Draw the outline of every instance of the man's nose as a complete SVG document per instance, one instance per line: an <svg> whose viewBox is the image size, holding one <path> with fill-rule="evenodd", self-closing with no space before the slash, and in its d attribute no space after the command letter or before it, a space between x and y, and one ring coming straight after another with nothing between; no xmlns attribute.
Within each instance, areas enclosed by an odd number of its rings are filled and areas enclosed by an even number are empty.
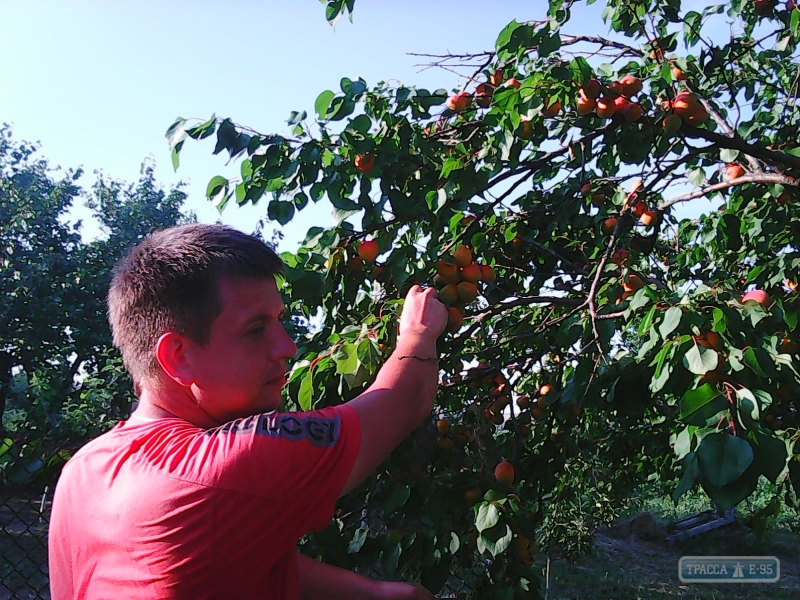
<svg viewBox="0 0 800 600"><path fill-rule="evenodd" d="M281 326L280 329L279 337L274 347L274 352L276 356L276 359L287 360L294 358L297 352L297 347L295 343L283 326Z"/></svg>

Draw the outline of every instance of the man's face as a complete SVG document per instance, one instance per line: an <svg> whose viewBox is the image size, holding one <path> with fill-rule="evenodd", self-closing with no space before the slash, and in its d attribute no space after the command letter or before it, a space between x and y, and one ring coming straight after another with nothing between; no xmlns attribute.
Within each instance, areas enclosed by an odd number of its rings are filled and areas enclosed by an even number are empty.
<svg viewBox="0 0 800 600"><path fill-rule="evenodd" d="M274 280L255 278L223 278L218 285L223 310L212 322L209 341L203 346L189 343L187 357L191 364L194 381L192 389L202 409L220 423L230 420L276 409L281 403L280 391L286 380L286 361L295 355L297 347L282 326L283 302Z"/></svg>

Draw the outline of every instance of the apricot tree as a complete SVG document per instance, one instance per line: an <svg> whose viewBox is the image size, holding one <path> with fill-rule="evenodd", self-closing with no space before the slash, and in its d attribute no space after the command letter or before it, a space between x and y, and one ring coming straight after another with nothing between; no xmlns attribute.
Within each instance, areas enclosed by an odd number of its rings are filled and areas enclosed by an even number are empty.
<svg viewBox="0 0 800 600"><path fill-rule="evenodd" d="M552 0L541 20L512 22L499 33L494 52L430 58L434 65L468 64L461 90L430 90L343 78L339 90L320 93L311 118L305 110L291 113L291 135L263 134L214 116L201 124L178 119L167 133L176 161L186 139L216 138L215 152L241 158L241 179L214 177L207 196L219 206L262 202L270 219L284 225L310 204L330 202L337 225L312 228L298 252L283 254L289 270L282 288L295 315L322 322L302 343L288 386L288 407L306 409L346 400L361 392L392 347L399 304L409 286L416 283L440 286L455 324L440 343L442 380L436 415L345 503L334 527L308 541L308 549L344 566L376 564L386 577L410 569L433 591L458 576L481 598L537 595L536 543L578 551L596 525L612 518L632 488L648 478L675 482L675 498L699 485L721 511L740 502L766 477L785 501L798 506L800 467L793 450L798 424L798 279L800 226L789 217L798 206L800 170L797 43L800 38L800 12L793 4L760 6L741 0L684 11L679 0L607 0L604 15L608 36L569 35L570 20L580 15L580 1ZM329 20L353 8L352 0L327 2ZM367 239L378 253L375 262L363 261L358 249ZM475 286L479 298L452 289L465 281ZM469 568L488 556L490 565L476 576ZM356 528L339 532L354 513ZM463 264L457 253L463 246L471 255ZM705 213L687 217L700 201Z"/></svg>

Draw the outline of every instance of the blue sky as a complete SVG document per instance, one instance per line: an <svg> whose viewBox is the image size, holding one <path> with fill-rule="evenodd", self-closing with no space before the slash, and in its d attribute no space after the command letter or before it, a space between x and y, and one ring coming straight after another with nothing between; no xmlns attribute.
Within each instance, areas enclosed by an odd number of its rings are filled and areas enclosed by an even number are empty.
<svg viewBox="0 0 800 600"><path fill-rule="evenodd" d="M410 52L438 53L492 50L498 32L512 19L525 20L545 18L545 0L490 2L472 0L428 2L417 1L358 0L353 24L343 18L334 29L325 22L323 5L316 0L271 1L265 0L140 0L136 2L30 0L0 4L5 50L0 57L4 88L0 98L0 121L13 123L15 139L42 142L42 154L54 165L85 168L84 186L89 187L96 168L113 178L135 181L143 158L153 156L157 164L156 177L167 186L182 179L189 184L187 208L196 211L202 222L221 220L249 232L266 210L266 203L242 209L231 205L220 215L204 198L205 187L212 175L236 175L236 165L226 166L224 158L212 155L213 143L186 143L177 174L172 169L164 133L176 116L208 118L212 112L265 133L287 130L285 121L292 109L313 111L314 99L325 89L337 90L341 77L362 77L371 85L381 80L398 80L429 89L452 88L464 82L453 73L436 68L420 72L419 58L406 55ZM311 224L331 225L328 209L306 210L286 230L285 250L294 249ZM604 2L576 8L569 33L602 33L608 30L599 18ZM84 233L90 237L98 232L89 226Z"/></svg>

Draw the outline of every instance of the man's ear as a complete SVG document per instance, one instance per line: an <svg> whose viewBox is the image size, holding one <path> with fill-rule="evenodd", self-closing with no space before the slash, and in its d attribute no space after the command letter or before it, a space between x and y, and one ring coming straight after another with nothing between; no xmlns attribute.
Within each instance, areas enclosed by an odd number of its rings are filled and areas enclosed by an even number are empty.
<svg viewBox="0 0 800 600"><path fill-rule="evenodd" d="M156 357L159 364L167 376L179 384L185 387L191 386L194 382L194 378L189 360L186 354L187 346L187 341L180 334L170 331L163 334L158 340L156 346Z"/></svg>

